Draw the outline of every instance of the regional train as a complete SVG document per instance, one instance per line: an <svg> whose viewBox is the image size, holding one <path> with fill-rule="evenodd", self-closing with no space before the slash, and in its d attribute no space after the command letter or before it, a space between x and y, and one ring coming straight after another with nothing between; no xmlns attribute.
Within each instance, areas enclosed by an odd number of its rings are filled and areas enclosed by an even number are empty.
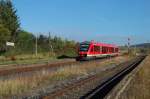
<svg viewBox="0 0 150 99"><path fill-rule="evenodd" d="M119 53L119 49L116 45L110 44L100 43L92 41L88 42L90 41L83 41L85 42L81 42L78 47L78 57L75 59L78 61L83 60L87 60L91 59L100 58L111 56L117 56Z"/></svg>

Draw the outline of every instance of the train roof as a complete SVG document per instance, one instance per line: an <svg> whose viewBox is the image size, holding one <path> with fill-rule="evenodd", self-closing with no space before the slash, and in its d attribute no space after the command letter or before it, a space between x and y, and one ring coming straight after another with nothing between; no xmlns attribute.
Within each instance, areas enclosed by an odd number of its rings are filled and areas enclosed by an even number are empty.
<svg viewBox="0 0 150 99"><path fill-rule="evenodd" d="M90 41L92 42L86 41L79 43L82 44L89 44L98 45L110 47L114 47L118 48L118 46L114 44L109 44L98 42Z"/></svg>

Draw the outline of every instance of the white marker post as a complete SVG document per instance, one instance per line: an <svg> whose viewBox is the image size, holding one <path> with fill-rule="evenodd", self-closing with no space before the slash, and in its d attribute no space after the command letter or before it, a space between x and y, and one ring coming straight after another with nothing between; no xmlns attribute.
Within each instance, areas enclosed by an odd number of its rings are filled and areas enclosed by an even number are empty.
<svg viewBox="0 0 150 99"><path fill-rule="evenodd" d="M10 46L14 47L15 45L15 43L11 42L6 42L6 46Z"/></svg>
<svg viewBox="0 0 150 99"><path fill-rule="evenodd" d="M14 47L15 47L15 43L11 42L6 42L6 49L7 50L10 48L8 47L7 46Z"/></svg>

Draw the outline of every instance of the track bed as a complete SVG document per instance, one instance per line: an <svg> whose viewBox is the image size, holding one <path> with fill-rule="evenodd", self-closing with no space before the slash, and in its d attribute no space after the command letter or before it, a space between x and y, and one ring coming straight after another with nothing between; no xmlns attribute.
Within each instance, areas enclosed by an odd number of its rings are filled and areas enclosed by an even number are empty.
<svg viewBox="0 0 150 99"><path fill-rule="evenodd" d="M132 69L140 63L144 58L145 57L139 57L132 60L127 63L126 62L119 65L119 67L110 68L104 71L88 77L77 82L73 84L68 85L68 87L64 86L61 88L63 89L52 93L47 96L44 97L44 99L52 99L52 96L54 99L54 97L58 99L60 98L61 99L79 99L77 98L84 99L95 99L104 98L105 94L106 96L107 94L115 84L117 84L125 74L127 74L126 70L127 72L132 71L129 69Z"/></svg>
<svg viewBox="0 0 150 99"><path fill-rule="evenodd" d="M75 83L79 81L94 75L97 74L101 75L100 76L105 78L107 76L104 74L109 74L109 72L110 70L111 72L114 68L119 66L121 68L119 65L121 63L127 61L128 61L132 58L126 57L121 57L123 56L105 60L100 60L85 62L81 62L77 64L64 66L65 67L60 67L55 70L48 69L48 68L38 71L35 72L34 75L30 75L29 73L25 74L25 76L20 73L19 72L18 76L12 76L5 79L6 78L3 76L0 77L4 77L0 81L0 85L2 90L5 89L5 86L11 86L11 88L5 93L0 93L3 97L4 96L8 95L8 97L12 97L12 96L16 98L24 98L35 97L40 98L56 91L59 89L61 89L61 86L67 86L70 84ZM16 83L15 88L14 90L14 85L10 83L12 82L13 84L14 82ZM16 94L19 92L21 94ZM108 72L108 73L104 73L107 72ZM18 91L13 91L16 90ZM9 92L11 93L6 93Z"/></svg>

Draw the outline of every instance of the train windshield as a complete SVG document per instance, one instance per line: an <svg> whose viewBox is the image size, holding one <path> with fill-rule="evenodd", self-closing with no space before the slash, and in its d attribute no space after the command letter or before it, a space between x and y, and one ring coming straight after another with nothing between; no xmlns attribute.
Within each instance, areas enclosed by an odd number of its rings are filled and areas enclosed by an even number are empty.
<svg viewBox="0 0 150 99"><path fill-rule="evenodd" d="M90 44L80 44L80 51L88 51L89 45Z"/></svg>

